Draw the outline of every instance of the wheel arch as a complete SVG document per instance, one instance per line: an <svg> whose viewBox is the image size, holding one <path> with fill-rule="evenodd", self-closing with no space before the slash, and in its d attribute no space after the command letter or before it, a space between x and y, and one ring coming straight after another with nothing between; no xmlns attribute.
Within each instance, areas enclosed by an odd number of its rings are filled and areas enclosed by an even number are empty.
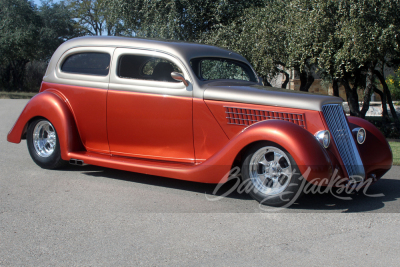
<svg viewBox="0 0 400 267"><path fill-rule="evenodd" d="M79 135L75 120L72 112L64 100L54 93L45 91L45 92L40 93L31 99L27 104L9 133L7 137L7 141L14 143L20 143L21 139L26 139L26 135L29 124L34 120L38 118L43 118L49 120L54 126L57 132L60 142L61 155L64 160L68 160L68 152L83 150L83 146Z"/></svg>
<svg viewBox="0 0 400 267"><path fill-rule="evenodd" d="M301 173L305 174L310 167L311 171L306 180L317 183L320 179L327 178L331 178L332 172L332 164L328 154L313 135L303 128L293 123L279 120L270 120L256 123L248 127L233 138L223 150L218 153L221 158L228 157L229 153L235 153L229 164L233 167L239 166L247 151L252 147L262 142L269 142L282 148L288 152L293 158L298 166Z"/></svg>

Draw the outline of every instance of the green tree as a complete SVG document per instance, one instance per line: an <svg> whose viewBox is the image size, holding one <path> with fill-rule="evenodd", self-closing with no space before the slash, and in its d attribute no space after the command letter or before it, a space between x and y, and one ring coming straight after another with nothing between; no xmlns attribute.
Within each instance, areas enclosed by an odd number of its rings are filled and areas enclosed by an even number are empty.
<svg viewBox="0 0 400 267"><path fill-rule="evenodd" d="M56 3L49 1L41 3L43 4L38 8L37 13L41 20L41 26L39 30L39 37L38 43L36 46L36 60L48 61L59 45L72 38L84 35L84 33L80 31L76 21L72 19L72 14L64 2Z"/></svg>
<svg viewBox="0 0 400 267"><path fill-rule="evenodd" d="M26 63L32 60L36 57L36 45L39 39L39 31L41 24L40 17L36 14L34 5L32 3L25 0L0 0L0 61L3 87L9 90L13 88L17 90L22 90L23 84L23 77Z"/></svg>
<svg viewBox="0 0 400 267"><path fill-rule="evenodd" d="M168 0L164 1L150 0L107 0L112 14L116 17L120 16L128 27L134 31L135 35L140 37L170 39L189 41L197 41L203 33L208 32L216 25L224 25L228 24L243 13L246 8L262 4L264 0L255 0L251 1L241 0L225 0L221 1L205 0L191 1L193 0Z"/></svg>
<svg viewBox="0 0 400 267"><path fill-rule="evenodd" d="M384 119L387 118L386 99L389 104L393 117L398 122L397 116L394 110L389 91L385 82L383 70L387 67L398 66L399 54L400 23L399 19L400 5L398 0L342 0L338 1L328 0L320 0L306 1L296 0L291 2L290 8L293 22L290 35L293 41L289 47L289 54L293 55L297 51L295 58L307 58L318 66L318 70L322 75L324 79L333 82L337 94L338 82L344 86L351 114L357 116L364 117L368 109L371 95L374 91L380 94L382 98ZM360 111L358 93L359 88L364 91L363 104ZM374 82L377 77L383 88L383 92L377 89Z"/></svg>
<svg viewBox="0 0 400 267"><path fill-rule="evenodd" d="M27 0L0 0L0 75L2 88L8 90L24 90L24 79L26 63L36 61L45 61L49 59L54 51L62 42L79 34L74 27L75 22L71 18L63 2L59 3L44 2L42 6L38 9L33 3Z"/></svg>
<svg viewBox="0 0 400 267"><path fill-rule="evenodd" d="M386 80L386 82L388 85L393 100L400 101L400 67L395 71L394 75L389 75Z"/></svg>
<svg viewBox="0 0 400 267"><path fill-rule="evenodd" d="M263 79L265 84L270 85L268 81L280 73L284 75L285 79L280 87L285 88L289 80L289 72L292 68L300 74L301 85L299 90L307 92L314 80L312 73L313 65L309 60L310 56L305 56L296 49L288 50L292 43L292 35L297 33L292 28L292 23L296 23L292 18L290 6L287 1L279 0L268 0L263 7L252 7L245 10L243 14L228 25L217 25L213 27L212 31L203 35L202 42L221 46L238 52L245 56L252 64L255 68L257 72Z"/></svg>
<svg viewBox="0 0 400 267"><path fill-rule="evenodd" d="M128 28L126 28L123 21L118 13L112 14L109 7L110 3L110 0L67 0L67 4L73 18L78 21L77 28L86 35L91 35L100 36L104 34L110 35L132 35Z"/></svg>
<svg viewBox="0 0 400 267"><path fill-rule="evenodd" d="M383 75L379 70L379 64L391 64L392 61L400 58L399 44L400 22L399 18L400 4L398 0L356 0L352 1L340 1L338 7L338 12L339 18L337 35L342 47L337 51L336 60L336 64L339 77L344 77L343 83L346 88L348 87L346 79L349 74L354 76L355 84L358 85L357 78L365 76L365 81L363 103L360 113L358 113L358 102L353 104L357 107L352 111L357 115L364 117L369 107L370 96L374 90L374 75L378 77L384 87L387 87ZM348 89L345 90L348 95L350 93Z"/></svg>
<svg viewBox="0 0 400 267"><path fill-rule="evenodd" d="M229 24L225 25L221 24L215 25L211 31L202 35L201 42L227 48L235 51L246 57L252 64L259 75L263 78L264 84L270 85L268 81L279 73L283 73L286 78L282 86L285 88L290 76L284 69L288 67L288 56L286 47L288 41L285 26L285 14L286 10L284 1L276 0L270 2L264 7L252 7L245 10L242 16L237 18Z"/></svg>

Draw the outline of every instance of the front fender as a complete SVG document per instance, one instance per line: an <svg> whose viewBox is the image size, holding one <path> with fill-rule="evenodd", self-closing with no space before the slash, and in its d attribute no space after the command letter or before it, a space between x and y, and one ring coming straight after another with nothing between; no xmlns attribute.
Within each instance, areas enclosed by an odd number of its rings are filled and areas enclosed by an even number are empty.
<svg viewBox="0 0 400 267"><path fill-rule="evenodd" d="M76 126L74 118L67 104L60 97L53 93L47 91L38 94L29 101L20 115L14 126L8 134L7 139L9 142L16 143L20 143L22 136L26 133L29 122L36 117L42 117L48 119L56 129L60 144L61 155L64 160L69 160L68 154L69 152L82 150L82 146Z"/></svg>
<svg viewBox="0 0 400 267"><path fill-rule="evenodd" d="M361 127L366 130L366 139L363 144L359 144L356 142L365 170L366 176L369 177L373 174L378 178L382 177L391 167L393 162L393 156L390 147L383 134L371 123L363 119L357 117L353 117L349 116L348 118L350 129L353 130L354 128Z"/></svg>
<svg viewBox="0 0 400 267"><path fill-rule="evenodd" d="M221 166L232 164L235 156L239 154L242 149L256 142L263 141L271 141L281 146L289 152L296 162L301 173L305 174L310 167L310 173L306 178L307 182L320 183L321 179L326 178L325 182L332 177L332 164L328 154L311 133L299 126L290 122L279 120L268 120L259 122L248 127L234 137L224 148L211 158L202 164L208 165L213 164Z"/></svg>

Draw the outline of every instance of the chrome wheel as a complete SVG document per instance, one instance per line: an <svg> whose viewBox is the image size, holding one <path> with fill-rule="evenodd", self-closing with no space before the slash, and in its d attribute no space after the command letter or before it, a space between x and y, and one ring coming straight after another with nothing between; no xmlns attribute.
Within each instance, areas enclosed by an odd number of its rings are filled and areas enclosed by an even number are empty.
<svg viewBox="0 0 400 267"><path fill-rule="evenodd" d="M56 146L57 141L56 134L55 130L53 126L49 121L43 120L37 123L33 131L33 145L37 154L41 157L49 157L54 153Z"/></svg>
<svg viewBox="0 0 400 267"><path fill-rule="evenodd" d="M249 163L249 177L257 190L266 195L276 195L282 193L288 186L290 182L292 174L292 167L289 159L284 151L272 146L266 146L257 150L252 156Z"/></svg>

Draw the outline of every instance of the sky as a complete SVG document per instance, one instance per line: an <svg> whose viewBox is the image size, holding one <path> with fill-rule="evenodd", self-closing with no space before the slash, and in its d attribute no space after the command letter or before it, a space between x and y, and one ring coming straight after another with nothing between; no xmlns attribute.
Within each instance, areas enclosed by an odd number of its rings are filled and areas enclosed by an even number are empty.
<svg viewBox="0 0 400 267"><path fill-rule="evenodd" d="M38 6L42 5L41 4L41 0L33 0L34 4ZM60 2L60 0L53 0L53 2Z"/></svg>

